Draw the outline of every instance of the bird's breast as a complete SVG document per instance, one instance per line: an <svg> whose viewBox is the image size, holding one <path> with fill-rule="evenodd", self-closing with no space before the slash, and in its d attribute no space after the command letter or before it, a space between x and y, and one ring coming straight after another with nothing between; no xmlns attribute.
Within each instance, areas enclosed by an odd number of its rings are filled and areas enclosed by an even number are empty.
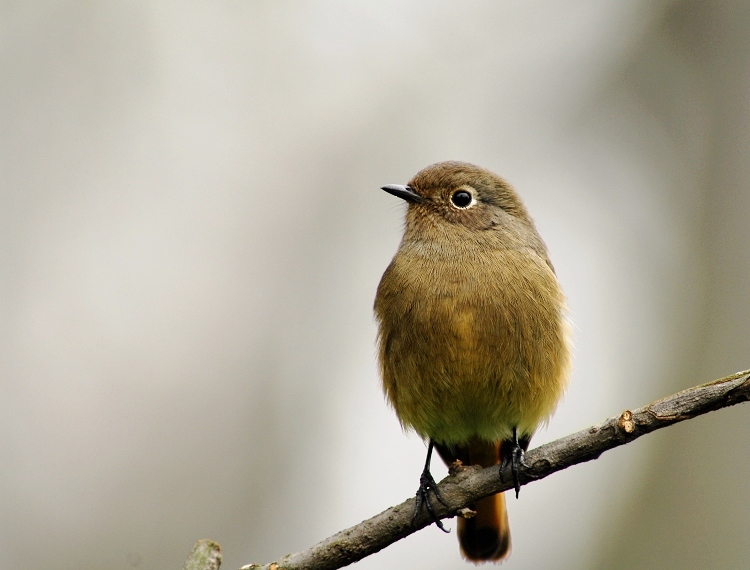
<svg viewBox="0 0 750 570"><path fill-rule="evenodd" d="M489 251L459 259L446 260L401 250L384 275L378 290L375 309L379 325L379 355L385 392L402 422L422 435L439 441L464 440L471 437L498 438L509 433L513 425L522 425L529 433L551 412L565 385L568 365L567 331L563 314L563 297L554 275L544 259L527 251Z"/></svg>

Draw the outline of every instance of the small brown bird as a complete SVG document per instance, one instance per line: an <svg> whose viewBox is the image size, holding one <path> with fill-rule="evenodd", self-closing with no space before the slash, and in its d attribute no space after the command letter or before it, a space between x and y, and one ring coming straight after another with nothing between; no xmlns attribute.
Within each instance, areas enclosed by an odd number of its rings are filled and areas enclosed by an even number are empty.
<svg viewBox="0 0 750 570"><path fill-rule="evenodd" d="M431 511L430 490L440 499L429 468L433 446L448 465L459 459L464 465L511 465L518 494L518 469L534 431L551 416L568 382L571 359L564 298L544 244L519 196L505 180L481 167L461 162L443 162L428 167L416 174L407 185L386 185L382 189L408 202L405 231L398 251L380 281L375 302L380 366L384 390L403 427L413 430L430 443L417 497L417 514L423 503ZM473 562L502 561L510 553L510 535L503 493L482 499L473 506L477 516L458 520L458 535L463 555Z"/></svg>

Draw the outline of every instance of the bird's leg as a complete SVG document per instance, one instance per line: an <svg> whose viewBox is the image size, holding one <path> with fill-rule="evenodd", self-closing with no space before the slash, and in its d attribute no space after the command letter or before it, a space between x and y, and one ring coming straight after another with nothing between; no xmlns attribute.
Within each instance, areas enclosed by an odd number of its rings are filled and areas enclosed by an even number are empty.
<svg viewBox="0 0 750 570"><path fill-rule="evenodd" d="M524 460L524 454L530 442L530 437L526 436L522 437L520 441L519 440L516 427L514 426L512 439L503 441L501 447L501 454L500 477L503 482L503 471L510 464L516 495L517 499L520 491L519 466L529 467Z"/></svg>
<svg viewBox="0 0 750 570"><path fill-rule="evenodd" d="M434 445L432 440L430 440L428 446L427 456L424 468L420 478L420 485L416 494L416 498L415 511L413 516L412 523L414 525L424 503L424 505L438 528L447 533L451 531L446 529L441 521L436 515L431 504L429 497L430 490L432 490L437 500L445 506L449 506L445 502L437 485L430 471L431 457Z"/></svg>

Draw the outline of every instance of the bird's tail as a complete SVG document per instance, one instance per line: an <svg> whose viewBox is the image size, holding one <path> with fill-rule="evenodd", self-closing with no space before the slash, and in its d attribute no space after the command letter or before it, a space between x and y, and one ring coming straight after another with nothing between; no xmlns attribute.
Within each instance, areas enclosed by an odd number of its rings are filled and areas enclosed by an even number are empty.
<svg viewBox="0 0 750 570"><path fill-rule="evenodd" d="M475 563L492 562L500 563L509 556L511 547L510 532L504 494L499 493L480 500L470 507L477 512L473 518L458 518L458 537L462 554L466 559ZM473 441L467 446L448 450L442 446L437 447L442 458L449 464L458 459L466 465L478 465L489 467L500 463L500 444L481 441Z"/></svg>
<svg viewBox="0 0 750 570"><path fill-rule="evenodd" d="M476 563L492 561L501 563L510 553L510 532L504 496L503 492L480 500L475 504L476 516L470 519L458 518L458 536L462 554L466 559Z"/></svg>

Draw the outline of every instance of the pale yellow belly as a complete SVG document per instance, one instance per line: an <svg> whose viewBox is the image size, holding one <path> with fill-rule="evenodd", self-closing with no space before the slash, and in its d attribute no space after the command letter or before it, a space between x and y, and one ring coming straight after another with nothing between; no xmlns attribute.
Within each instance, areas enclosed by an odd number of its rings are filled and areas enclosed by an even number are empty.
<svg viewBox="0 0 750 570"><path fill-rule="evenodd" d="M567 324L563 312L562 295L551 270L542 290L533 290L525 281L513 286L502 279L496 280L494 288L478 292L469 284L458 282L452 289L443 282L437 288L428 282L418 287L413 285L388 307L379 307L381 324L380 355L385 390L403 425L413 429L423 437L443 443L462 443L475 438L494 441L510 438L514 426L523 434L530 435L553 411L567 383L570 361Z"/></svg>

